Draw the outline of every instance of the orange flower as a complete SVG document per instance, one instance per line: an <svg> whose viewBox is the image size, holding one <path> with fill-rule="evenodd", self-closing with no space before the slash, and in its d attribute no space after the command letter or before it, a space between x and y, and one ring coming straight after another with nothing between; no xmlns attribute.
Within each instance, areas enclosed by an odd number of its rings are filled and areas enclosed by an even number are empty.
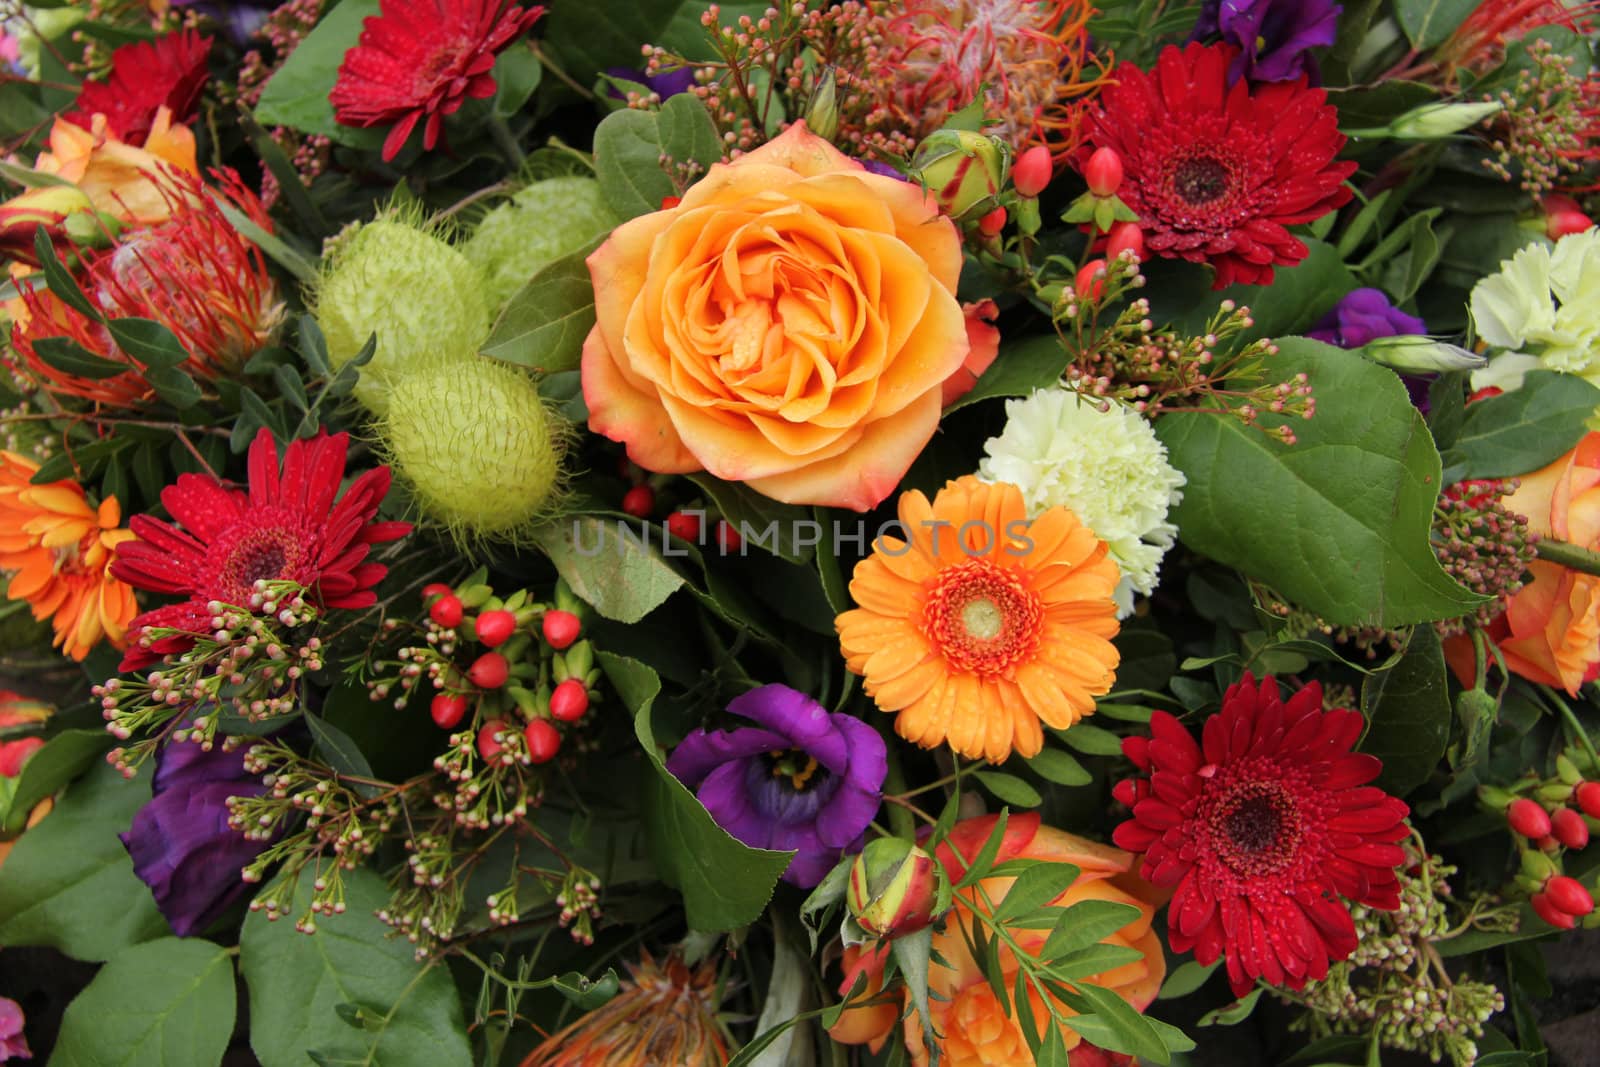
<svg viewBox="0 0 1600 1067"><path fill-rule="evenodd" d="M994 1067L1034 1063L1020 1024L998 1001L968 941L975 926L1001 906L1016 879L993 876L955 894L952 916L934 935L929 980L929 1009L942 1063L949 1067ZM1066 909L1082 901L1097 900L1129 905L1138 912L1127 924L1104 938L1102 943L1135 950L1140 958L1078 982L1108 989L1141 1012L1153 1001L1165 976L1165 956L1151 920L1166 896L1133 873L1135 856L1040 824L1037 813L1010 816L995 862L1028 859L1075 864L1081 870L1076 882L1046 906ZM995 827L996 817L991 816L961 821L936 853L954 883L966 872L965 859L974 858ZM844 1043L882 1043L899 1013L866 1015L872 1008L846 1011L831 1036ZM905 1021L904 1034L913 1064L922 1067L930 1062L920 1018L914 1010ZM1052 1009L1063 1017L1077 1012L1051 995L1048 1000L1030 987L1030 1007L1042 1037ZM1025 952L1038 955L1050 937L1049 929L1009 927L1008 932ZM999 962L1009 990L1014 989L1019 964L1009 947L999 947ZM1083 1039L1067 1024L1064 1034L1067 1049L1076 1049Z"/></svg>
<svg viewBox="0 0 1600 1067"><path fill-rule="evenodd" d="M865 170L797 122L775 140L729 164L717 164L673 207L624 222L588 261L596 296L596 323L584 345L582 376L591 429L626 445L631 459L648 470L667 473L709 472L782 501L869 510L890 494L938 426L942 382L962 367L968 353L966 320L955 295L962 255L959 233L918 186Z"/></svg>
<svg viewBox="0 0 1600 1067"><path fill-rule="evenodd" d="M174 171L198 175L194 135L186 126L173 125L170 109L161 107L142 148L124 143L109 132L104 115L96 115L90 130L58 118L51 129L49 151L39 155L34 170L70 181L89 198L93 208L129 225L147 225L167 219L172 203L164 176ZM38 187L7 203L14 204L33 194L45 195L50 187Z"/></svg>
<svg viewBox="0 0 1600 1067"><path fill-rule="evenodd" d="M880 536L871 555L857 565L849 590L858 607L835 620L848 669L865 677L865 689L883 711L899 713L894 727L901 736L928 749L947 742L958 754L999 763L1015 752L1030 758L1043 747L1042 724L1061 730L1094 711L1094 697L1109 692L1120 656L1110 640L1119 630L1112 594L1120 575L1104 544L1066 508L1050 508L1030 522L1020 490L1010 483L986 484L969 475L947 485L931 504L916 490L899 497L899 523L911 540Z"/></svg>
<svg viewBox="0 0 1600 1067"><path fill-rule="evenodd" d="M693 970L675 955L659 966L646 951L638 965L628 964L631 980L623 981L615 998L546 1039L523 1061L521 1067L657 1067L668 1064L686 1067L722 1067L728 1060L727 1043L717 1017L717 968L709 959Z"/></svg>
<svg viewBox="0 0 1600 1067"><path fill-rule="evenodd" d="M1535 560L1528 565L1533 579L1509 598L1504 615L1490 628L1489 635L1497 644L1510 670L1536 683L1557 686L1575 696L1581 684L1600 675L1600 578L1568 569L1551 561ZM1571 451L1542 470L1522 477L1519 489L1504 501L1509 510L1528 516L1530 532L1600 551L1600 433L1591 432Z"/></svg>
<svg viewBox="0 0 1600 1067"><path fill-rule="evenodd" d="M72 659L81 661L103 637L117 649L125 645L128 623L138 611L131 588L108 573L116 545L134 537L130 531L118 528L120 509L115 497L108 498L96 509L89 506L82 488L68 479L38 486L29 483L39 466L13 453L0 451L0 570L14 571L7 593L10 599L28 601L36 619L51 618L55 636L54 644Z"/></svg>

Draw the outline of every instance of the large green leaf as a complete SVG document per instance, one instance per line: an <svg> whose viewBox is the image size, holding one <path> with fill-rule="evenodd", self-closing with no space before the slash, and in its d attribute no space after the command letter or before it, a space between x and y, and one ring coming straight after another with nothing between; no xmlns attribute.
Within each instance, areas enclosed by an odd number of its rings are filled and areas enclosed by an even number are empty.
<svg viewBox="0 0 1600 1067"><path fill-rule="evenodd" d="M1528 373L1520 389L1469 405L1453 446L1444 456L1451 466L1464 465L1463 478L1499 478L1520 476L1539 470L1575 447L1587 431L1587 423L1600 405L1600 389L1576 375L1540 370Z"/></svg>
<svg viewBox="0 0 1600 1067"><path fill-rule="evenodd" d="M314 934L300 934L287 918L270 923L260 911L248 915L240 939L240 967L248 985L252 1048L264 1067L307 1067L314 1051L325 1063L398 1067L468 1067L473 1061L464 1025L459 994L446 966L417 960L410 942L393 934L373 913L390 900L384 879L366 868L344 874L346 914L321 919ZM296 889L295 914L310 901L309 878ZM362 1026L344 1021L354 1011Z"/></svg>
<svg viewBox="0 0 1600 1067"><path fill-rule="evenodd" d="M661 685L654 671L638 661L604 652L596 657L622 703L634 716L636 737L656 772L646 789L644 813L653 852L663 879L682 893L687 921L691 929L710 932L728 930L749 924L760 916L794 853L749 848L723 830L694 795L666 769L654 735L652 707Z"/></svg>
<svg viewBox="0 0 1600 1067"><path fill-rule="evenodd" d="M1062 340L1053 333L1028 338L1011 345L1003 344L994 363L978 380L973 389L953 403L948 410L954 410L991 397L1019 397L1058 383L1066 371L1068 359Z"/></svg>
<svg viewBox="0 0 1600 1067"><path fill-rule="evenodd" d="M792 563L802 564L810 560L818 543L826 547L833 544L832 532L836 527L843 528L849 520L834 519L829 522L819 515L815 517L802 508L773 500L739 483L723 481L708 474L701 473L687 476L699 487L750 547L763 549ZM808 534L804 537L799 536L803 525Z"/></svg>
<svg viewBox="0 0 1600 1067"><path fill-rule="evenodd" d="M1360 704L1369 724L1359 749L1381 759L1385 767L1377 783L1394 795L1403 796L1426 781L1444 754L1452 715L1446 668L1437 631L1429 624L1414 628L1402 658L1390 669L1369 675L1363 685Z"/></svg>
<svg viewBox="0 0 1600 1067"><path fill-rule="evenodd" d="M305 133L322 134L343 145L372 150L382 144L386 130L348 127L337 122L329 96L346 52L358 42L365 18L379 13L379 0L341 0L304 40L267 84L255 109L255 118L264 126L284 125Z"/></svg>
<svg viewBox="0 0 1600 1067"><path fill-rule="evenodd" d="M29 759L15 780L10 809L5 813L4 829L7 834L20 833L34 806L86 770L111 747L112 739L104 730L65 730L53 737Z"/></svg>
<svg viewBox="0 0 1600 1067"><path fill-rule="evenodd" d="M584 341L595 321L593 285L584 259L599 242L599 238L588 246L544 266L510 299L480 351L488 357L550 373L578 369Z"/></svg>
<svg viewBox="0 0 1600 1067"><path fill-rule="evenodd" d="M624 109L609 114L597 127L594 138L596 176L607 203L618 217L625 220L660 210L663 199L677 194L678 188L661 165L663 156L678 164L695 161L705 168L722 159L722 144L708 112L698 98L689 93L669 97L658 112Z"/></svg>
<svg viewBox="0 0 1600 1067"><path fill-rule="evenodd" d="M106 961L125 947L170 933L147 887L134 875L130 858L116 834L128 829L136 810L151 797L148 775L129 783L108 765L102 764L67 789L50 815L19 838L0 875L0 945L39 945L53 947L76 959Z"/></svg>
<svg viewBox="0 0 1600 1067"><path fill-rule="evenodd" d="M568 75L584 86L592 83L601 71L613 66L640 68L644 64L639 51L642 43L658 41L682 4L682 0L591 0L585 3L555 3L543 28L544 45Z"/></svg>
<svg viewBox="0 0 1600 1067"><path fill-rule="evenodd" d="M663 524L646 524L641 532L631 530L626 536L618 530L618 520L595 516L575 516L548 524L535 533L535 542L546 553L574 593L607 618L627 623L638 622L684 584L684 579L659 554L655 547L667 536Z"/></svg>
<svg viewBox="0 0 1600 1067"><path fill-rule="evenodd" d="M49 1062L51 1067L205 1067L221 1063L234 1027L236 999L232 965L226 950L206 940L168 938L129 947L112 958L66 1009L58 1042Z"/></svg>
<svg viewBox="0 0 1600 1067"><path fill-rule="evenodd" d="M1432 512L1439 491L1441 463L1426 427L1396 375L1355 355L1305 338L1285 338L1270 365L1277 378L1308 372L1318 404L1315 418L1295 425L1299 443L1288 447L1226 415L1184 412L1160 418L1156 430L1189 480L1175 518L1186 546L1274 586L1285 596L1336 625L1398 626L1460 615L1483 600L1454 582L1442 569L1428 544Z"/></svg>
<svg viewBox="0 0 1600 1067"><path fill-rule="evenodd" d="M1395 0L1395 13L1398 21L1416 51L1425 51L1443 42L1480 4L1482 0Z"/></svg>

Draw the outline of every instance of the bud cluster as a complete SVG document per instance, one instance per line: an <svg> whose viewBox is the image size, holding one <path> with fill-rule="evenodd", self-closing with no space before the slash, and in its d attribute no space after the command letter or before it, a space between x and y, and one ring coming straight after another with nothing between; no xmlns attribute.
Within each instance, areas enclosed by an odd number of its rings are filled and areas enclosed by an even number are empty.
<svg viewBox="0 0 1600 1067"><path fill-rule="evenodd" d="M1438 622L1441 635L1463 633L1470 621L1483 628L1505 609L1505 599L1523 587L1528 565L1536 556L1537 535L1528 531L1528 519L1505 508L1503 500L1517 489L1519 482L1512 480L1468 480L1445 488L1434 511L1432 547L1445 571L1467 588L1479 593L1492 596L1496 599L1476 609L1475 615Z"/></svg>
<svg viewBox="0 0 1600 1067"><path fill-rule="evenodd" d="M1600 156L1600 122L1595 117L1600 108L1600 74L1574 72L1575 57L1561 55L1549 40L1537 39L1526 47L1531 66L1519 71L1514 84L1497 95L1485 94L1483 100L1500 104L1504 114L1484 121L1485 128L1492 131L1490 147L1494 155L1483 160L1484 165L1504 181L1512 182L1514 166L1521 189L1536 195L1552 191L1561 180L1579 173L1585 162Z"/></svg>
<svg viewBox="0 0 1600 1067"><path fill-rule="evenodd" d="M1555 757L1555 776L1547 779L1532 772L1507 788L1485 784L1477 790L1481 807L1504 817L1520 855L1519 871L1512 880L1513 894L1526 897L1536 914L1547 924L1563 930L1581 925L1587 929L1600 928L1600 912L1595 909L1595 897L1600 895L1600 872L1589 872L1586 882L1567 875L1563 869L1566 854L1586 850L1594 833L1600 831L1600 768L1585 750L1573 746Z"/></svg>
<svg viewBox="0 0 1600 1067"><path fill-rule="evenodd" d="M114 678L92 688L110 733L121 740L155 732L200 706L223 708L255 724L298 710L305 676L324 667L323 641L309 632L320 613L306 600L305 590L294 582L258 580L247 607L213 601L209 605L211 633L196 637L190 650L165 656L161 667L140 677ZM115 749L111 761L127 776L153 752L159 738L150 736L127 748ZM199 739L209 749L217 731L219 715L209 712L190 719L179 733ZM140 640L147 644L184 631L150 626Z"/></svg>
<svg viewBox="0 0 1600 1067"><path fill-rule="evenodd" d="M1493 985L1447 974L1432 943L1460 933L1464 928L1504 929L1508 913L1476 901L1463 921L1453 926L1449 914L1455 902L1448 879L1457 869L1444 864L1441 858L1408 845L1409 864L1399 872L1401 899L1398 909L1391 912L1352 907L1359 944L1348 960L1332 964L1325 980L1309 984L1301 997L1282 993L1308 1010L1298 1024L1320 1036L1332 1033L1376 1034L1382 1047L1419 1053L1439 1063L1447 1058L1457 1067L1470 1067L1478 1058L1477 1041L1490 1017L1505 1009L1505 998Z"/></svg>

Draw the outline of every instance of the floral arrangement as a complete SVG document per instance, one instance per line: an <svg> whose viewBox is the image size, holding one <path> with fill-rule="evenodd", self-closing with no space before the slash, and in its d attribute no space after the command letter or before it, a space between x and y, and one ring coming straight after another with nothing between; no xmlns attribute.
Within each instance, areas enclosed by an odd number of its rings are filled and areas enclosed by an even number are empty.
<svg viewBox="0 0 1600 1067"><path fill-rule="evenodd" d="M0 2L0 359L0 577L0 1062L574 1067L1187 1064L1250 1028L1264 1064L1545 1064L1536 1002L1551 991L1540 946L1600 925L1600 370L1600 10L1580 0L805 0L776 5L681 0L19 1ZM95 965L53 1002L13 963L24 951Z"/></svg>

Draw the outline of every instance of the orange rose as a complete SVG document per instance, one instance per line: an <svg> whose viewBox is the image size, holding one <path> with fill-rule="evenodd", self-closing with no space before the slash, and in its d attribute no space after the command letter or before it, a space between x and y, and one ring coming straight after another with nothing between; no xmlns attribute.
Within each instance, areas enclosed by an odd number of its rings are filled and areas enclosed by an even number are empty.
<svg viewBox="0 0 1600 1067"><path fill-rule="evenodd" d="M583 347L582 378L591 429L626 445L630 459L649 470L668 473L708 472L786 502L870 509L891 493L938 426L942 382L962 367L968 353L967 324L955 293L962 257L959 232L917 185L868 172L797 122L777 139L729 164L717 164L673 207L625 222L589 259L598 319Z"/></svg>
<svg viewBox="0 0 1600 1067"><path fill-rule="evenodd" d="M1165 956L1151 919L1166 896L1134 874L1134 856L1119 849L1097 844L1040 824L1037 813L1010 816L995 864L1018 858L1070 863L1080 868L1079 878L1048 906L1067 908L1084 900L1105 900L1137 907L1139 915L1103 942L1133 948L1142 958L1080 981L1113 991L1141 1012L1153 1001L1165 976ZM1033 1064L1026 1039L1014 1016L997 1001L979 962L969 952L967 939L976 920L975 908L988 915L985 899L973 888L957 892L951 916L933 938L933 960L929 974L929 1007L942 1061L948 1067L989 1067ZM960 822L936 854L955 883L967 867L956 855L974 858L994 828L996 817L989 816ZM885 1017L860 1011L845 1013L831 1036L846 1043L881 1041L894 1022L891 1016L876 1032L865 1032L867 1020L880 1021ZM907 1016L904 1033L913 1064L924 1067L930 1059L916 1011ZM1051 931L1013 927L1008 932L1026 952L1039 953ZM994 907L1000 908L1015 879L991 876L978 882ZM1032 1013L1042 1035L1051 1012L1038 992L1030 991ZM1014 988L1017 964L1009 948L998 950L1008 989ZM1064 1030L1067 1049L1076 1049L1083 1039L1069 1028ZM1063 1017L1075 1014L1074 1010L1052 997L1051 1004Z"/></svg>
<svg viewBox="0 0 1600 1067"><path fill-rule="evenodd" d="M124 143L109 132L104 116L96 114L91 131L59 118L50 131L49 151L40 155L34 169L70 181L88 198L95 210L111 215L126 224L149 225L167 220L175 193L160 177L167 167L198 175L194 134L185 126L172 126L170 109L160 108L143 148ZM49 187L38 187L9 202L14 205L32 195L47 196Z"/></svg>
<svg viewBox="0 0 1600 1067"><path fill-rule="evenodd" d="M1534 578L1509 599L1505 613L1490 630L1510 670L1536 683L1558 686L1575 696L1581 684L1600 676L1600 579L1543 559L1528 564ZM1572 451L1540 471L1522 477L1519 489L1504 501L1510 510L1529 517L1529 531L1593 550L1600 550L1600 433L1590 432Z"/></svg>

